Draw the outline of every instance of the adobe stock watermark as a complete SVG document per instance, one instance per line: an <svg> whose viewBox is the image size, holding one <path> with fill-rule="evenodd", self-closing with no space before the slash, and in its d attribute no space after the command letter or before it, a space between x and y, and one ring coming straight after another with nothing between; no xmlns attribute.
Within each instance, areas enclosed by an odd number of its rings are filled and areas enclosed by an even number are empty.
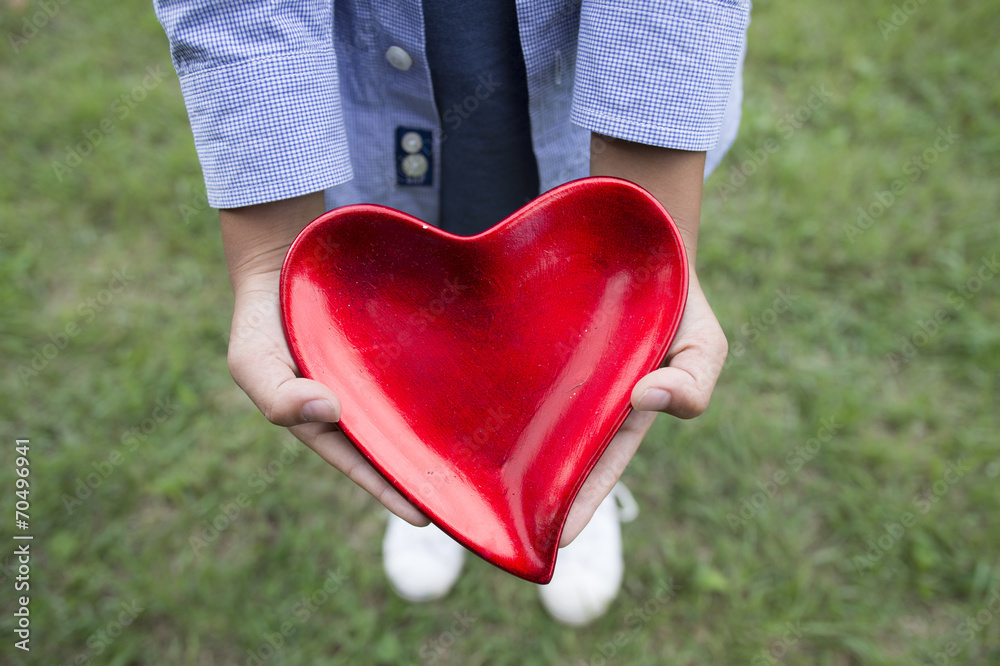
<svg viewBox="0 0 1000 666"><path fill-rule="evenodd" d="M887 41L891 34L898 31L901 27L907 23L920 7L926 4L927 0L905 0L900 4L893 4L891 13L887 19L881 18L877 21L877 26L881 33L884 41Z"/></svg>
<svg viewBox="0 0 1000 666"><path fill-rule="evenodd" d="M915 326L908 334L901 336L901 343L899 349L886 355L885 361L891 371L897 373L917 356L920 350L929 344L939 335L944 326L974 298L1000 271L1000 262L995 254L990 257L981 257L977 272L962 284L955 286L946 297L947 306L938 307L926 318L918 319Z"/></svg>
<svg viewBox="0 0 1000 666"><path fill-rule="evenodd" d="M235 312L231 328L228 333L222 334L230 344L235 339L239 341L247 339L260 329L264 324L280 321L280 312L277 300L272 303L268 303L269 307L265 307L261 302L255 300L249 308L242 308Z"/></svg>
<svg viewBox="0 0 1000 666"><path fill-rule="evenodd" d="M340 41L344 48L350 52L362 54L374 48L379 39L385 35L385 33L380 23L374 20L360 20L356 16L350 34L348 39L344 39Z"/></svg>
<svg viewBox="0 0 1000 666"><path fill-rule="evenodd" d="M454 444L454 452L458 459L471 460L477 464L489 461L489 443L495 440L502 427L511 417L505 410L489 407L485 411L480 425L472 433L459 436ZM441 489L447 486L454 477L454 466L436 472L428 469L415 489L416 496L425 498L440 496Z"/></svg>
<svg viewBox="0 0 1000 666"><path fill-rule="evenodd" d="M87 650L79 652L73 659L66 663L66 666L87 666L92 663L100 664L107 663L107 658L97 659L102 656L114 642L118 638L123 634L124 630L134 622L145 609L138 604L137 600L133 599L129 602L120 602L121 610L116 617L101 629L90 635L86 641Z"/></svg>
<svg viewBox="0 0 1000 666"><path fill-rule="evenodd" d="M665 580L661 579L658 583L651 596L645 601L635 606L624 615L624 624L628 630L620 630L613 635L610 640L604 642L597 646L594 652L588 660L580 660L573 666L607 666L619 653L628 644L675 598L682 588L670 578Z"/></svg>
<svg viewBox="0 0 1000 666"><path fill-rule="evenodd" d="M730 342L728 355L724 364L724 369L734 363L746 353L750 345L755 343L770 329L777 323L780 316L789 312L794 312L795 304L799 297L793 295L788 288L780 288L775 290L775 298L771 306L742 324L739 329L739 336Z"/></svg>
<svg viewBox="0 0 1000 666"><path fill-rule="evenodd" d="M474 430L471 435L466 434L459 437L458 446L458 454L466 459L476 456L497 434L505 423L510 420L511 416L503 407L496 407L490 406L487 410L481 425Z"/></svg>
<svg viewBox="0 0 1000 666"><path fill-rule="evenodd" d="M501 86L500 82L494 80L491 74L479 76L477 80L478 84L471 94L466 96L461 103L456 103L442 114L442 119L451 131L457 131L468 118L479 109L481 103L485 101ZM448 138L447 134L442 133L439 140L444 142Z"/></svg>
<svg viewBox="0 0 1000 666"><path fill-rule="evenodd" d="M505 409L491 406L485 410L479 425L471 434L466 433L458 437L455 446L455 454L463 459L474 459L478 457L486 450L487 456L489 452L487 448L491 441L495 441L497 435L511 416ZM449 477L447 473L443 476L435 476L433 471L428 470L418 488L418 494L422 496L428 496L436 494L439 489L438 483L447 483ZM484 455L482 459L488 459Z"/></svg>
<svg viewBox="0 0 1000 666"><path fill-rule="evenodd" d="M746 184L750 178L766 164L771 156L778 152L782 146L786 142L813 117L816 112L826 105L833 95L825 87L825 82L812 87L809 95L804 103L778 120L775 124L774 130L781 140L770 135L758 148L743 153L739 162L730 166L728 179L719 183L716 191L722 202L724 202Z"/></svg>
<svg viewBox="0 0 1000 666"><path fill-rule="evenodd" d="M868 548L863 554L853 557L851 561L857 573L863 575L874 568L883 557L899 543L907 531L916 524L918 514L927 514L971 469L960 459L954 462L947 463L945 472L927 488L913 497L912 502L914 511L904 511L894 520L883 523L883 531L875 537L869 538L864 542Z"/></svg>
<svg viewBox="0 0 1000 666"><path fill-rule="evenodd" d="M959 639L947 641L942 647L941 651L928 652L926 655L928 662L937 666L948 666L952 663L952 659L956 657L989 625L1000 615L1000 588L994 588L984 604L975 614L966 616L960 623L956 625L952 633L956 634ZM969 662L964 660L953 662L965 664Z"/></svg>
<svg viewBox="0 0 1000 666"><path fill-rule="evenodd" d="M71 342L84 328L95 320L98 314L102 312L135 280L135 276L129 274L125 265L119 270L113 270L107 285L94 296L86 298L78 304L74 310L77 316L60 329L47 335L48 341L32 348L29 361L20 363L17 370L21 383L26 386L34 378L46 370L49 365Z"/></svg>
<svg viewBox="0 0 1000 666"><path fill-rule="evenodd" d="M15 55L19 54L20 50L33 38L61 11L62 7L68 4L69 0L42 0L36 5L40 8L30 15L23 18L19 32L8 32L8 41Z"/></svg>
<svg viewBox="0 0 1000 666"><path fill-rule="evenodd" d="M93 471L83 476L77 476L73 494L63 493L61 499L69 516L78 508L124 463L130 453L134 452L141 444L145 443L156 430L174 414L176 404L169 398L157 400L148 417L126 431L120 437L121 448L114 449L102 459L92 462Z"/></svg>
<svg viewBox="0 0 1000 666"><path fill-rule="evenodd" d="M759 490L740 500L736 512L729 511L724 518L735 535L750 523L770 501L780 493L780 489L789 483L790 479L797 474L811 461L819 455L823 445L828 443L839 433L843 426L837 422L836 417L822 418L815 435L786 453L784 460L785 466L777 469L766 478L755 482Z"/></svg>
<svg viewBox="0 0 1000 666"><path fill-rule="evenodd" d="M579 13L582 6L583 0L564 0L559 3L558 7L554 14L564 16L573 16Z"/></svg>
<svg viewBox="0 0 1000 666"><path fill-rule="evenodd" d="M797 645L805 633L800 620L785 622L785 629L780 636L771 641L767 647L762 649L751 661L751 666L775 666L780 663L793 647Z"/></svg>
<svg viewBox="0 0 1000 666"><path fill-rule="evenodd" d="M878 190L873 193L873 198L867 206L858 206L856 222L843 224L843 230L848 240L852 245L871 228L894 204L899 198L903 196L912 184L917 182L930 167L961 138L950 126L946 129L938 127L936 137L930 146L920 153L912 155L901 167L902 177L893 180L887 190Z"/></svg>
<svg viewBox="0 0 1000 666"><path fill-rule="evenodd" d="M383 370L387 369L419 341L418 337L437 321L446 311L470 286L461 282L461 279L448 277L444 281L440 291L408 317L405 323L391 322L395 332L391 340L377 347L374 359L376 365ZM369 302L364 306L369 315L375 319L383 319L374 300ZM387 317L386 325L391 323Z"/></svg>
<svg viewBox="0 0 1000 666"><path fill-rule="evenodd" d="M317 238L316 246L321 249L319 257L325 260L335 260L340 257L342 247L340 243L329 236L325 234L320 234Z"/></svg>
<svg viewBox="0 0 1000 666"><path fill-rule="evenodd" d="M310 595L304 596L291 607L289 613L290 618L282 622L277 631L264 634L262 642L255 648L247 649L247 657L245 661L245 666L261 666L275 656L283 647L286 641L295 635L300 625L307 623L312 616L334 595L343 588L348 579L339 566L336 571L330 570L325 571L327 576L320 588Z"/></svg>
<svg viewBox="0 0 1000 666"><path fill-rule="evenodd" d="M285 470L293 462L301 455L304 446L295 441L286 440L282 445L283 451L275 458L249 475L246 481L247 490L239 493L234 497L219 504L214 515L210 518L201 522L199 529L189 537L189 543L195 555L200 557L203 551L218 540L222 534L238 520L242 514Z"/></svg>
<svg viewBox="0 0 1000 666"><path fill-rule="evenodd" d="M651 248L640 265L634 269L634 280L612 282L604 294L600 305L583 328L571 325L565 327L565 335L554 345L554 350L560 361L565 361L579 349L581 341L586 339L588 332L592 330L597 331L616 326L621 316L621 304L633 293L657 274L661 267L671 264L676 255L661 246Z"/></svg>
<svg viewBox="0 0 1000 666"><path fill-rule="evenodd" d="M434 638L425 640L419 651L420 656L424 664L433 664L446 655L449 649L455 644L456 640L478 621L478 617L466 611L462 613L453 612L454 620L448 629L441 632Z"/></svg>
<svg viewBox="0 0 1000 666"><path fill-rule="evenodd" d="M207 192L204 188L198 188L194 193L188 202L178 204L178 212L182 218L185 225L188 224L201 213L207 210L211 207L208 201Z"/></svg>
<svg viewBox="0 0 1000 666"><path fill-rule="evenodd" d="M56 177L61 183L65 176L82 164L104 140L118 129L118 123L127 119L140 103L146 99L148 93L160 85L166 76L161 65L146 67L146 74L140 83L114 100L110 106L110 114L101 119L95 126L81 131L83 138L74 145L65 145L66 153L63 161L53 160L52 167Z"/></svg>

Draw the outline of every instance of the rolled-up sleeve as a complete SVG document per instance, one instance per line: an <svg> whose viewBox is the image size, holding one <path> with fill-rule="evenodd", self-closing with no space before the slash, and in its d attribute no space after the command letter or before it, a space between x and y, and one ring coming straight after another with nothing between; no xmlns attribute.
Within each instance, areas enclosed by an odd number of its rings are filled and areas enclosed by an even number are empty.
<svg viewBox="0 0 1000 666"><path fill-rule="evenodd" d="M219 208L230 208L284 199L320 190L350 180L352 176L338 84L337 67L332 35L332 2L177 2L154 0L154 7L169 39L173 63L178 74L206 184L209 204Z"/></svg>
<svg viewBox="0 0 1000 666"><path fill-rule="evenodd" d="M636 2L584 0L581 9L577 64L571 120L588 130L626 140L669 148L697 151L711 149L716 143L749 23L750 5L748 0L663 0Z"/></svg>

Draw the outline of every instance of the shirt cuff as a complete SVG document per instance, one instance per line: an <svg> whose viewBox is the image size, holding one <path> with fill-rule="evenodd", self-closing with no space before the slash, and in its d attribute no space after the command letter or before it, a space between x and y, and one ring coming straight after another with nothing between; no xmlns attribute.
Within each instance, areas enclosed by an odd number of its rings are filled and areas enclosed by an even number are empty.
<svg viewBox="0 0 1000 666"><path fill-rule="evenodd" d="M337 82L335 53L331 51L286 53L195 72L179 78L205 180L209 205L218 208L231 208L285 199L321 190L351 180L352 174Z"/></svg>
<svg viewBox="0 0 1000 666"><path fill-rule="evenodd" d="M624 140L670 148L697 151L710 150L716 143L749 21L749 3L737 0L685 1L652 3L650 10L638 12L611 2L583 2L571 120L586 129Z"/></svg>

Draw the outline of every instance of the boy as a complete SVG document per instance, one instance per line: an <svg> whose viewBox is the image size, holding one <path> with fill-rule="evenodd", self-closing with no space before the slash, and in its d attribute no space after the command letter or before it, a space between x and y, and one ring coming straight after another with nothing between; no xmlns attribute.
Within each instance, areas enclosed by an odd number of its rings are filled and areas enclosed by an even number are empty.
<svg viewBox="0 0 1000 666"><path fill-rule="evenodd" d="M550 187L590 174L622 177L646 188L669 210L685 239L691 272L688 305L664 367L642 378L632 393L633 411L583 486L565 525L561 545L566 546L590 524L579 542L561 552L553 581L542 589L543 604L559 621L580 626L602 614L617 593L622 574L618 497L629 497L615 484L659 410L686 419L704 412L725 359L727 342L699 285L695 268L702 181L734 139L739 115L741 66L749 14L749 0L661 0L654 2L536 1L352 0L302 4L173 2L155 1L182 85L211 204L218 208L235 302L229 364L234 378L271 422L283 426L378 499L399 519L391 518L384 547L386 570L397 592L413 600L437 599L450 589L462 567L462 549L427 523L427 518L387 484L336 428L341 406L329 387L298 376L284 339L278 312L278 274L288 245L307 223L332 207L369 201L397 208L455 233L477 234Z"/></svg>

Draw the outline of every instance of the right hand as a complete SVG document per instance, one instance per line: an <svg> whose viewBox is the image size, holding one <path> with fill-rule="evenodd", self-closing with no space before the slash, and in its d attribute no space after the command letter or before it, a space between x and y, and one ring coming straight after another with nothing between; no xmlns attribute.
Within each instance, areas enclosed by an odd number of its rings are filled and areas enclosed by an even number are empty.
<svg viewBox="0 0 1000 666"><path fill-rule="evenodd" d="M322 192L294 199L238 209L220 211L223 241L235 296L235 305L228 354L229 369L234 379L268 420L277 425L288 427L295 436L329 463L371 494L393 513L417 526L428 525L429 519L397 491L376 471L337 427L341 411L339 399L330 388L319 382L301 377L287 345L280 316L279 283L281 265L291 243L302 228L324 212Z"/></svg>

